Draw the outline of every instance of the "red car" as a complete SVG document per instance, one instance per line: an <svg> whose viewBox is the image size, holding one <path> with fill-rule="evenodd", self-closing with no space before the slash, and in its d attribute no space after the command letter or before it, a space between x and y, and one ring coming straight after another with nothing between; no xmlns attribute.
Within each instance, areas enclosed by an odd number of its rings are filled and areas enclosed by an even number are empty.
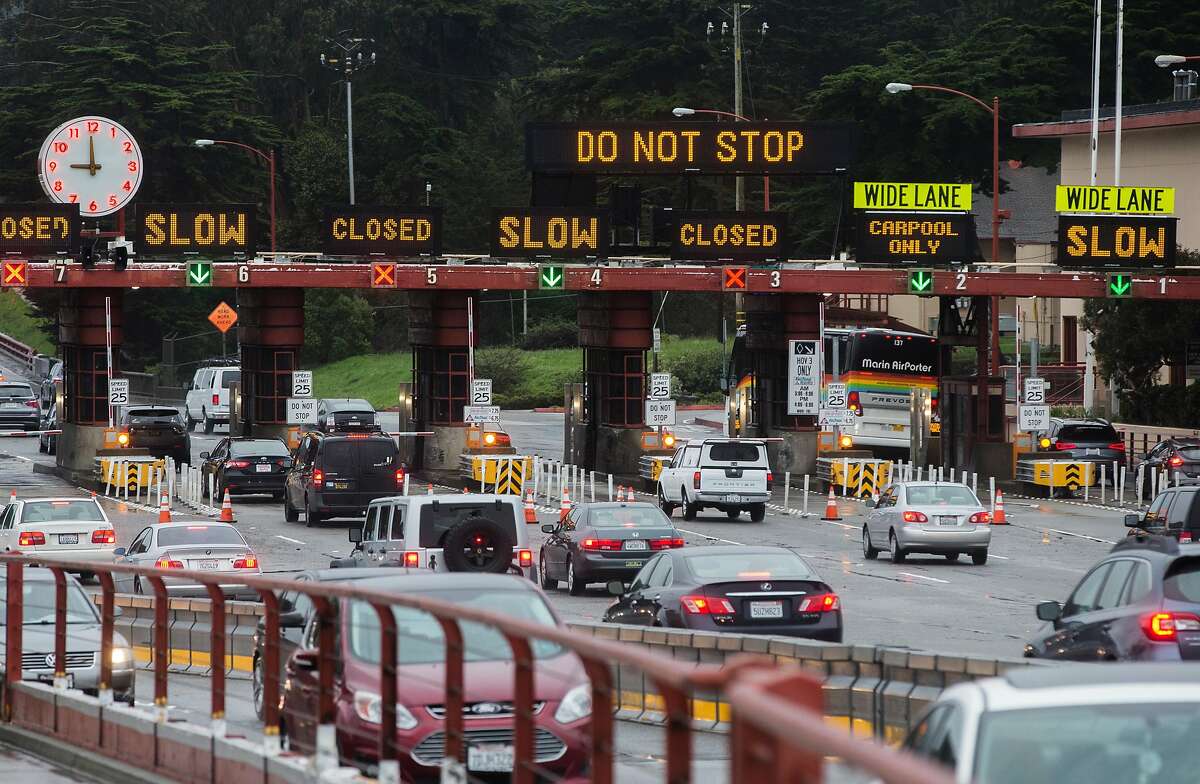
<svg viewBox="0 0 1200 784"><path fill-rule="evenodd" d="M444 744L445 643L439 623L426 613L395 606L398 638L397 734L402 779L406 781L439 778ZM377 773L380 708L379 662L380 638L377 613L366 603L344 600L339 604L336 650L339 663L334 680L338 754L343 764L354 765L370 775ZM513 663L505 637L489 626L462 624L464 639L464 705L468 771L472 774L510 774L513 764ZM590 685L580 659L556 644L534 640L535 760L545 775L553 779L585 775L588 766L591 711ZM510 575L454 573L432 575L428 570L390 569L392 576L355 581L355 588L431 597L550 626L562 625L531 581ZM282 730L291 749L312 753L316 738L317 676L316 621L308 623L301 645L287 662L282 693Z"/></svg>

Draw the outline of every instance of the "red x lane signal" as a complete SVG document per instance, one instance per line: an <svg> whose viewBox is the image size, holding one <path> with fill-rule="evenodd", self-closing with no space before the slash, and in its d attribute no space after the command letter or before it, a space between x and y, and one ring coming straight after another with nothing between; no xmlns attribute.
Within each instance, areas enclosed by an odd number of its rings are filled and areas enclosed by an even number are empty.
<svg viewBox="0 0 1200 784"><path fill-rule="evenodd" d="M748 268L744 267L724 267L723 285L723 289L728 290L745 290L747 287L747 274Z"/></svg>
<svg viewBox="0 0 1200 784"><path fill-rule="evenodd" d="M1 280L4 286L27 286L27 263L23 262L4 262Z"/></svg>
<svg viewBox="0 0 1200 784"><path fill-rule="evenodd" d="M395 278L395 263L373 263L372 288L389 287L393 287L396 285Z"/></svg>

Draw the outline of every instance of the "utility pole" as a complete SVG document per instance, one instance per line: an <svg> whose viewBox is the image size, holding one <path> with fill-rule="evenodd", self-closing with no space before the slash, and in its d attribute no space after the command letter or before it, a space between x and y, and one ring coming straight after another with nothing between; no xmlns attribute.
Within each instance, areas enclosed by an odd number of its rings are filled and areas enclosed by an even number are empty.
<svg viewBox="0 0 1200 784"><path fill-rule="evenodd" d="M743 55L742 40L742 16L750 7L739 2L735 2L732 11L734 45L733 50L734 62L733 66L734 82L734 114L744 117L743 104L743 91L742 68ZM740 175L735 178L735 210L739 212L744 210L744 179Z"/></svg>
<svg viewBox="0 0 1200 784"><path fill-rule="evenodd" d="M374 51L366 52L362 51L364 47L373 47L374 38L347 37L347 30L341 32L338 39L325 39L330 51L320 55L320 61L323 66L342 73L345 79L347 128L347 155L350 205L356 204L353 153L352 99L352 76L358 71L375 63L376 55Z"/></svg>

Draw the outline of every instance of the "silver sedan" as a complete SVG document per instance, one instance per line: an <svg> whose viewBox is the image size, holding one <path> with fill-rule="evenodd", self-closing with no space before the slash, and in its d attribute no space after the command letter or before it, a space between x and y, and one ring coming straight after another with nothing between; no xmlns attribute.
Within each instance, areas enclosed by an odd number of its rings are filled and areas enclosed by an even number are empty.
<svg viewBox="0 0 1200 784"><path fill-rule="evenodd" d="M874 559L883 548L890 551L892 563L902 563L910 553L939 554L954 562L964 553L969 554L975 566L987 563L990 534L990 514L965 484L938 482L905 482L888 485L875 504L868 501L869 509L862 533L863 554L868 559Z"/></svg>
<svg viewBox="0 0 1200 784"><path fill-rule="evenodd" d="M257 557L236 527L229 523L205 521L179 521L149 526L143 529L126 548L116 548L116 563L165 569L193 570L221 576L222 594L236 598L258 599L258 592L245 586L238 578L261 575L262 571ZM206 587L185 577L168 578L162 580L170 596L208 597ZM135 577L132 588L134 593L152 594L152 586Z"/></svg>

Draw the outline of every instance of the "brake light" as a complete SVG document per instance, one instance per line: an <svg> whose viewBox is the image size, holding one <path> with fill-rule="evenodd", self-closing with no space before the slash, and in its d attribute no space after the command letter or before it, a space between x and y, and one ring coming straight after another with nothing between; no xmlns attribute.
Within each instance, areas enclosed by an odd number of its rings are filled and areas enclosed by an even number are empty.
<svg viewBox="0 0 1200 784"><path fill-rule="evenodd" d="M1124 452L1126 448L1125 443L1121 441L1112 443L1108 444L1108 449L1115 451L1119 451Z"/></svg>
<svg viewBox="0 0 1200 784"><path fill-rule="evenodd" d="M39 531L25 531L20 534L18 542L21 547L46 545L46 541L44 533Z"/></svg>
<svg viewBox="0 0 1200 784"><path fill-rule="evenodd" d="M693 485L694 489L700 489L701 479L701 471L695 471L693 475Z"/></svg>
<svg viewBox="0 0 1200 784"><path fill-rule="evenodd" d="M969 522L979 524L987 524L991 522L991 517L990 512L984 511L982 512L978 512L970 516Z"/></svg>
<svg viewBox="0 0 1200 784"><path fill-rule="evenodd" d="M532 551L528 549L521 549L518 553L518 563L521 568L531 567L533 560Z"/></svg>
<svg viewBox="0 0 1200 784"><path fill-rule="evenodd" d="M405 471L402 467L395 470L395 480L397 489L402 489L403 487L405 475Z"/></svg>
<svg viewBox="0 0 1200 784"><path fill-rule="evenodd" d="M585 538L581 544L582 548L589 551L618 551L622 549L622 544L621 540Z"/></svg>
<svg viewBox="0 0 1200 784"><path fill-rule="evenodd" d="M215 405L219 405L219 393L213 393L212 398L212 403L215 407Z"/></svg>
<svg viewBox="0 0 1200 784"><path fill-rule="evenodd" d="M928 517L922 512L908 510L910 511L904 511L902 517L904 522L909 523L921 523L928 522Z"/></svg>
<svg viewBox="0 0 1200 784"><path fill-rule="evenodd" d="M771 471L767 471L766 476L767 489L769 490L771 489L771 485L773 481L773 475Z"/></svg>
<svg viewBox="0 0 1200 784"><path fill-rule="evenodd" d="M863 416L861 401L859 391L852 391L848 393L847 404L848 409L854 412L856 416Z"/></svg>
<svg viewBox="0 0 1200 784"><path fill-rule="evenodd" d="M1146 637L1153 641L1167 642L1176 640L1179 631L1200 631L1200 616L1188 613L1175 613L1163 611L1154 613L1144 616L1141 620L1141 627Z"/></svg>
<svg viewBox="0 0 1200 784"><path fill-rule="evenodd" d="M827 593L825 594L817 594L804 597L800 602L797 609L798 612L831 612L840 609L840 600L836 593Z"/></svg>
<svg viewBox="0 0 1200 784"><path fill-rule="evenodd" d="M1174 455L1169 458L1168 462L1171 467L1178 467L1183 465L1184 461L1182 457L1178 455Z"/></svg>
<svg viewBox="0 0 1200 784"><path fill-rule="evenodd" d="M250 467L250 462L247 460L231 460L226 463L226 468L239 469L244 469Z"/></svg>
<svg viewBox="0 0 1200 784"><path fill-rule="evenodd" d="M90 541L94 544L115 544L116 540L115 531L111 529L100 529L93 531Z"/></svg>
<svg viewBox="0 0 1200 784"><path fill-rule="evenodd" d="M1190 530L1185 529L1180 532L1178 541L1181 543L1191 543L1193 540L1193 538Z"/></svg>
<svg viewBox="0 0 1200 784"><path fill-rule="evenodd" d="M182 562L165 557L158 559L155 563L155 567L161 569L182 569L183 565Z"/></svg>
<svg viewBox="0 0 1200 784"><path fill-rule="evenodd" d="M322 469L314 469L313 474L313 484L315 488L319 489L323 488L324 476Z"/></svg>
<svg viewBox="0 0 1200 784"><path fill-rule="evenodd" d="M680 601L684 608L689 614L708 615L730 615L734 613L734 608L728 599L720 597L713 598L695 595L681 597Z"/></svg>
<svg viewBox="0 0 1200 784"><path fill-rule="evenodd" d="M1078 446L1074 443L1068 442L1063 442L1059 441L1054 444L1054 447L1056 450L1063 451L1075 449Z"/></svg>
<svg viewBox="0 0 1200 784"><path fill-rule="evenodd" d="M660 538L649 540L650 550L661 550L673 548L680 548L684 546L684 539L680 538Z"/></svg>
<svg viewBox="0 0 1200 784"><path fill-rule="evenodd" d="M37 400L30 400L26 402L26 406L35 409L39 409L39 404Z"/></svg>
<svg viewBox="0 0 1200 784"><path fill-rule="evenodd" d="M238 559L233 562L233 568L238 569L254 569L258 568L258 560L256 556L248 555Z"/></svg>
<svg viewBox="0 0 1200 784"><path fill-rule="evenodd" d="M403 563L405 567L414 568L420 566L420 553L417 551L405 551L403 555Z"/></svg>

